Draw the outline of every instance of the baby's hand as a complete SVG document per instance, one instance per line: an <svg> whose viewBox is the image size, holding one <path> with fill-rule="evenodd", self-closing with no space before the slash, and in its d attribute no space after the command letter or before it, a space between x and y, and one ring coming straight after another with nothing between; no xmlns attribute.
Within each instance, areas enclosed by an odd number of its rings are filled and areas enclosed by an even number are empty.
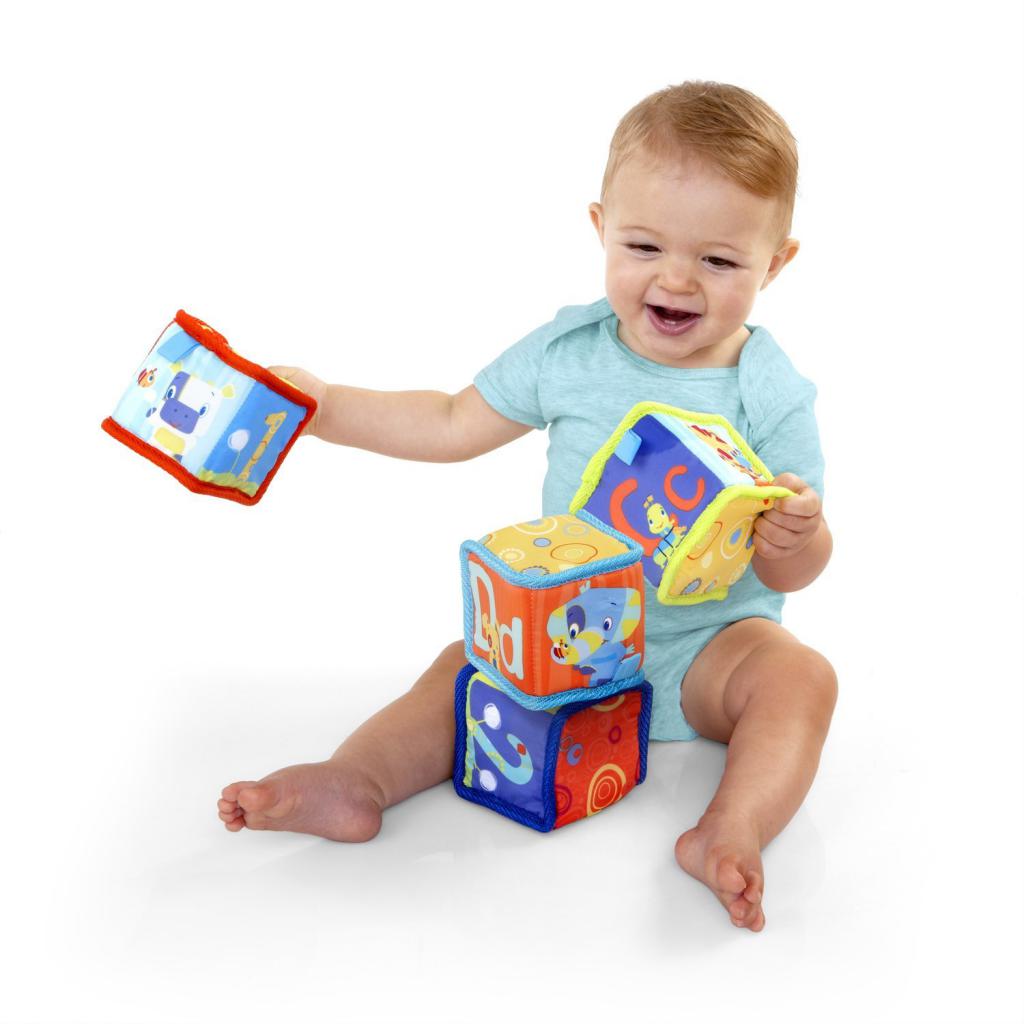
<svg viewBox="0 0 1024 1024"><path fill-rule="evenodd" d="M772 560L790 557L804 548L814 536L822 520L822 503L818 493L793 473L783 473L774 478L773 483L795 492L795 497L777 500L774 507L757 518L754 529L754 550L763 558Z"/></svg>
<svg viewBox="0 0 1024 1024"><path fill-rule="evenodd" d="M312 374L300 368L280 366L268 366L270 372L288 382L315 399L317 403L317 410L311 418L304 429L303 434L316 435L322 412L326 401L328 385Z"/></svg>

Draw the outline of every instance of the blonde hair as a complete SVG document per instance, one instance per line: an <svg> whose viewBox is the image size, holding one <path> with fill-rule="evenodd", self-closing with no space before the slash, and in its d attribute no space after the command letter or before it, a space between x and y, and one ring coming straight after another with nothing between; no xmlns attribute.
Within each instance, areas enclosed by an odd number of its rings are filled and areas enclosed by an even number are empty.
<svg viewBox="0 0 1024 1024"><path fill-rule="evenodd" d="M782 239L790 232L797 185L798 161L796 142L784 120L761 99L740 87L714 82L691 81L660 90L642 100L622 118L612 138L601 190L603 204L618 169L631 156L640 151L649 157L677 159L691 155L703 161L746 190L758 196L780 200L779 221Z"/></svg>

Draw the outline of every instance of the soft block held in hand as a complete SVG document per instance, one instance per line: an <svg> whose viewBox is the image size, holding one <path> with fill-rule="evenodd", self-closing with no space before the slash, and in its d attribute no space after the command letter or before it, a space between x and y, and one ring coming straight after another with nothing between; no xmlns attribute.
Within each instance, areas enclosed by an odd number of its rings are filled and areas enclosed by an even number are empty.
<svg viewBox="0 0 1024 1024"><path fill-rule="evenodd" d="M315 400L258 365L238 355L218 332L181 310L141 363L113 413L101 424L108 433L171 474L191 490L251 505L259 501L293 443L317 408Z"/></svg>
<svg viewBox="0 0 1024 1024"><path fill-rule="evenodd" d="M643 572L664 604L689 604L722 599L745 572L753 555L754 521L780 498L792 496L788 489L772 485L773 476L725 417L683 410L656 403L641 403L631 410L588 465L569 511L590 514L641 546Z"/></svg>

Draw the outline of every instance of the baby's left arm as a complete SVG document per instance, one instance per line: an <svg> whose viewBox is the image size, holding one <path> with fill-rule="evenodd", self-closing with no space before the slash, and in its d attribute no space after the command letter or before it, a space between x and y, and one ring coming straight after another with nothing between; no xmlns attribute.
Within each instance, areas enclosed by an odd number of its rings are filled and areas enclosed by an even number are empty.
<svg viewBox="0 0 1024 1024"><path fill-rule="evenodd" d="M774 483L792 490L796 496L778 501L772 509L757 518L755 525L753 568L760 581L771 589L782 592L791 592L807 586L822 572L829 560L832 550L832 536L822 514L821 498L808 484L791 472L774 477Z"/></svg>

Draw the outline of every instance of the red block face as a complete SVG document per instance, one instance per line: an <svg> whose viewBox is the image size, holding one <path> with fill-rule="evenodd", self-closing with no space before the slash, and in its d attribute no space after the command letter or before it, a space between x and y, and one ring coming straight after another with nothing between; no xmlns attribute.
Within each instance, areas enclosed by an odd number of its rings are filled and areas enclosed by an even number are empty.
<svg viewBox="0 0 1024 1024"><path fill-rule="evenodd" d="M507 581L473 552L467 558L468 585L472 606L472 634L468 637L473 653L490 665L520 691L533 696L544 696L584 687L595 687L638 671L644 651L643 576L639 562L585 579L536 590Z"/></svg>
<svg viewBox="0 0 1024 1024"><path fill-rule="evenodd" d="M553 825L557 828L598 812L624 797L639 781L641 766L638 732L642 703L641 695L636 691L611 697L606 701L578 712L565 721L554 782L557 817Z"/></svg>

